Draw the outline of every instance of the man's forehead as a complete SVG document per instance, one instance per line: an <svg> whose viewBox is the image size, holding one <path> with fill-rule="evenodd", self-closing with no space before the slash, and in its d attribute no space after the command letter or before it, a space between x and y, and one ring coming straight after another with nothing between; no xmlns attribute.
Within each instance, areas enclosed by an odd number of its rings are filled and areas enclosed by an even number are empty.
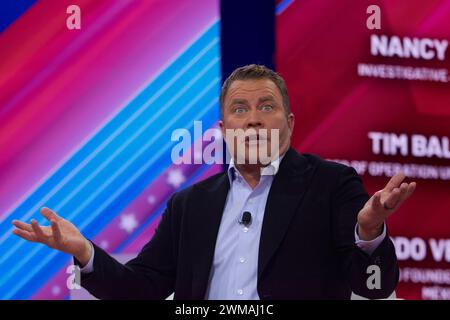
<svg viewBox="0 0 450 320"><path fill-rule="evenodd" d="M274 97L279 95L277 86L269 79L253 79L249 80L237 80L233 81L229 88L227 96L230 98L239 98L240 96L244 97L248 94L257 94L258 98L263 97L267 98Z"/></svg>

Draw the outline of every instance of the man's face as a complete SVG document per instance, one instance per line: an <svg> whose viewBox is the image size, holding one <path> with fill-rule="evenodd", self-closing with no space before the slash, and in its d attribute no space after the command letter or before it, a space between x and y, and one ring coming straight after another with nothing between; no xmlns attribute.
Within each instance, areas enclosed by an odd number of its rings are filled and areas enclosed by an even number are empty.
<svg viewBox="0 0 450 320"><path fill-rule="evenodd" d="M279 146L278 151L280 155L288 150L290 143L290 139L294 126L294 114L287 115L283 106L282 97L280 91L274 82L268 79L252 79L250 80L237 80L232 82L224 99L223 108L223 119L220 123L220 126L230 152L236 160L238 150L240 144L245 150L245 160L248 164L248 156L251 150L256 150L257 146L261 147L266 143L269 156L273 158L273 154L270 154L270 144L278 140ZM234 150L230 150L231 141L227 129L241 129L245 132L244 139L234 138ZM278 139L271 129L278 129Z"/></svg>

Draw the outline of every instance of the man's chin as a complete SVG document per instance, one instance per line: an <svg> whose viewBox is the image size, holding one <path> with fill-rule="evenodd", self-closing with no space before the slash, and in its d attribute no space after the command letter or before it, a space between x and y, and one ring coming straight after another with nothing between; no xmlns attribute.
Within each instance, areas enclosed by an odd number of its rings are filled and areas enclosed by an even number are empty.
<svg viewBox="0 0 450 320"><path fill-rule="evenodd" d="M251 147L253 146L249 146L249 147L245 149L245 155L237 155L235 158L237 164L252 165L260 165L264 166L269 164L273 161L278 157L278 153L273 155L267 152L263 153L264 154L259 154L257 146Z"/></svg>

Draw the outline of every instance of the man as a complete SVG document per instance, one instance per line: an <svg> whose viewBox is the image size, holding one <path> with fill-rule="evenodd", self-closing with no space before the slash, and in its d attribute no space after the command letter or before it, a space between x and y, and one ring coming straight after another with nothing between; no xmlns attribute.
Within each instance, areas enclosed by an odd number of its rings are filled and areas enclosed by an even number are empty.
<svg viewBox="0 0 450 320"><path fill-rule="evenodd" d="M77 262L82 268L82 285L98 298L115 299L164 299L175 291L175 299L350 299L351 291L369 298L385 298L393 292L398 280L398 270L394 247L387 234L385 221L415 189L415 183L402 183L404 175L396 174L384 188L369 199L354 169L307 154L299 154L290 147L290 139L294 126L294 116L290 111L286 86L282 78L273 71L263 66L249 65L236 69L224 83L221 94L221 128L228 144L233 141L244 146L245 154L238 154L237 148L229 148L233 158L227 172L218 174L177 193L171 197L154 236L137 257L123 266L100 248L83 237L76 227L45 207L40 211L51 223L51 227L40 227L34 219L30 224L14 220L16 235L30 241L40 242L74 256ZM250 162L251 151L256 147L252 139L270 144L276 136L278 147L275 153L270 153L270 163ZM229 138L228 131L236 129L252 133L242 139ZM378 271L379 279L371 280L372 270ZM262 135L263 129L270 130Z"/></svg>

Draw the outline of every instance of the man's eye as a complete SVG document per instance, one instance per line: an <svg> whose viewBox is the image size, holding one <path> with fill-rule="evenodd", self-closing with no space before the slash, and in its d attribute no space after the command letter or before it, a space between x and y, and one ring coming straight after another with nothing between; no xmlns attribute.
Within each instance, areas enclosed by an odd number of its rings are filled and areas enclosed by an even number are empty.
<svg viewBox="0 0 450 320"><path fill-rule="evenodd" d="M243 113L247 110L246 109L242 107L238 107L234 109L234 113L239 113L237 114Z"/></svg>
<svg viewBox="0 0 450 320"><path fill-rule="evenodd" d="M261 109L266 112L274 110L272 109L274 108L270 105L264 105Z"/></svg>

